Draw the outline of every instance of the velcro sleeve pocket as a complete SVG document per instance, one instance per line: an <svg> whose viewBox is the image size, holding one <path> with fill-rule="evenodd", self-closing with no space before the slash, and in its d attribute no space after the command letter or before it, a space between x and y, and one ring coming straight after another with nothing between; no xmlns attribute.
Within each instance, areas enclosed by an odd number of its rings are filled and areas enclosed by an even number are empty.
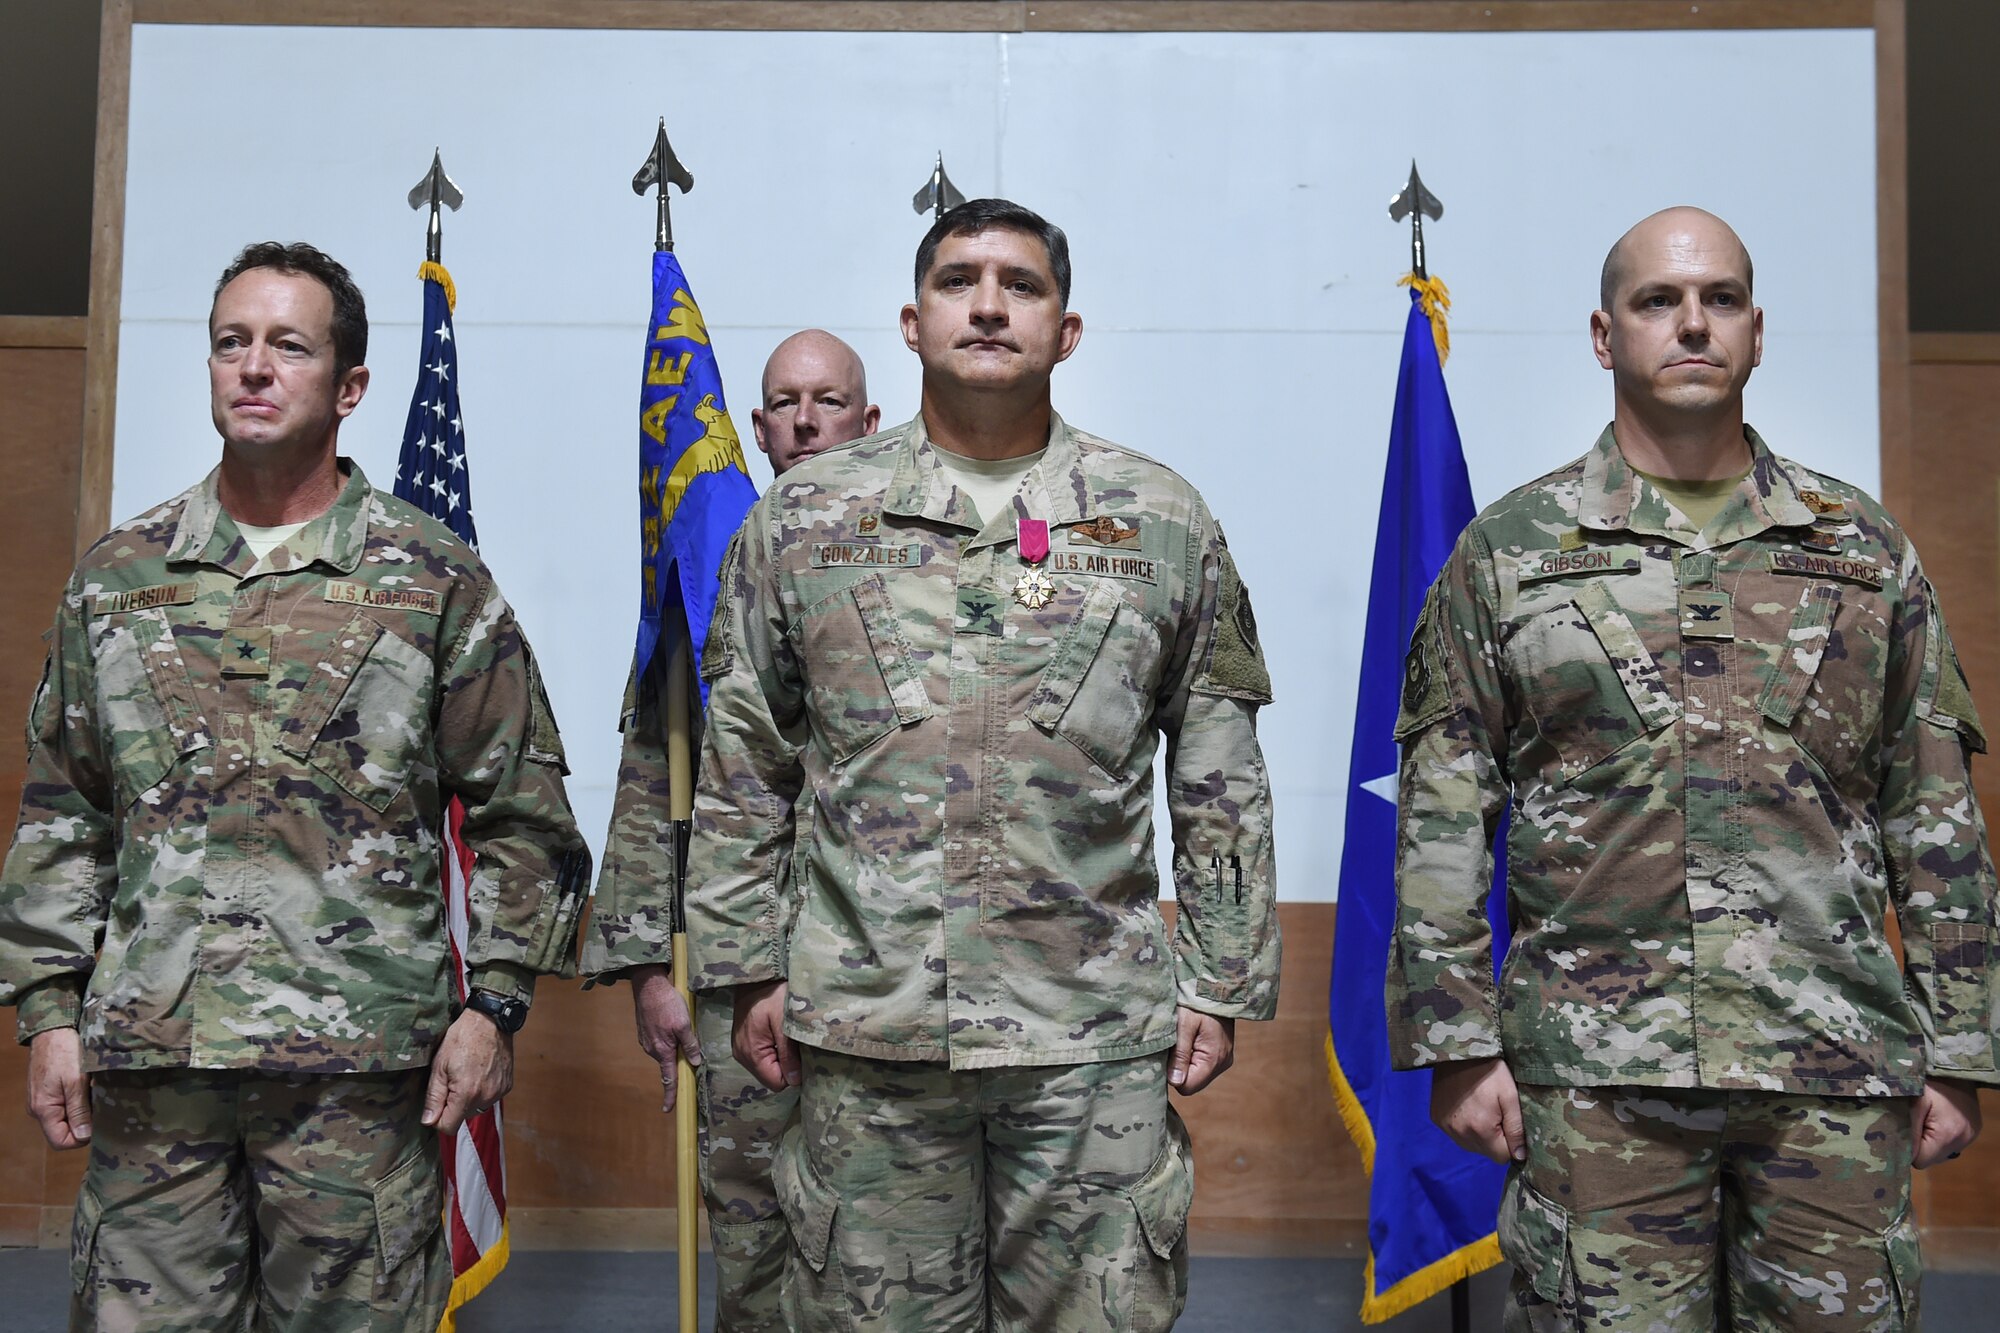
<svg viewBox="0 0 2000 1333"><path fill-rule="evenodd" d="M1428 592L1405 657L1394 738L1400 744L1451 714L1454 704L1450 667L1446 657L1446 614L1441 579L1434 582Z"/></svg>
<svg viewBox="0 0 2000 1333"><path fill-rule="evenodd" d="M1242 699L1259 705L1272 703L1272 683L1263 654L1247 588L1243 584L1227 547L1221 549L1217 596L1207 661L1191 685L1193 691Z"/></svg>
<svg viewBox="0 0 2000 1333"><path fill-rule="evenodd" d="M569 773L561 739L542 675L532 652L524 640L522 645L530 687L530 723L525 754L529 760L555 768L566 777Z"/></svg>
<svg viewBox="0 0 2000 1333"><path fill-rule="evenodd" d="M1933 950L1932 977L1937 1062L1941 1070L1991 1071L1995 1068L1995 1033L2000 1030L2000 986L1996 986L1996 962L2000 962L2000 928L1976 922L1937 922L1930 927Z"/></svg>
<svg viewBox="0 0 2000 1333"><path fill-rule="evenodd" d="M1926 579L1924 587L1930 611L1926 624L1926 644L1917 709L1919 716L1935 726L1956 731L1970 753L1987 753L1987 742L1968 683L1951 639L1934 589Z"/></svg>

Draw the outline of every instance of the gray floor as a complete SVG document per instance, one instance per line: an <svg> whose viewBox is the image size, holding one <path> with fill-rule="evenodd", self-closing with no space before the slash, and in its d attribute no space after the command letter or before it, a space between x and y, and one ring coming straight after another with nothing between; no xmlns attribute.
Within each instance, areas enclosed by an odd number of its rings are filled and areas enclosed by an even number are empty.
<svg viewBox="0 0 2000 1333"><path fill-rule="evenodd" d="M530 1252L516 1255L495 1285L460 1315L461 1333L564 1333L568 1330L619 1330L623 1333L666 1333L674 1326L676 1275L672 1255L583 1252ZM1176 1333L1342 1333L1363 1328L1357 1317L1363 1265L1353 1260L1197 1258L1192 1265L1189 1305ZM67 1303L67 1257L52 1250L0 1250L0 1333L62 1333ZM2000 1328L2000 1275L1932 1274L1926 1279L1924 1327L1944 1333L1992 1333ZM1497 1333L1505 1270L1492 1270L1472 1280L1473 1333ZM1392 1333L1450 1333L1449 1302L1441 1296L1383 1326ZM703 1329L713 1318L713 1301L703 1299ZM704 1293L712 1289L712 1272L704 1262Z"/></svg>

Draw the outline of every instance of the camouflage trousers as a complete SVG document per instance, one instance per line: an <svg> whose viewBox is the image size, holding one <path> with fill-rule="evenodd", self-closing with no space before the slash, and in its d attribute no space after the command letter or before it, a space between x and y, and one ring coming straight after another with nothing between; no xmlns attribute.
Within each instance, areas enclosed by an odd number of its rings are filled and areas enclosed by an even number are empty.
<svg viewBox="0 0 2000 1333"><path fill-rule="evenodd" d="M1912 1141L1909 1100L1630 1087L1576 1088L1520 1086L1528 1159L1512 1173L1502 1203L1498 1238L1515 1274L1504 1327L1518 1331L1617 1329L1624 1333L1681 1333L1725 1327L1737 1330L1916 1330L1920 1267L1917 1233L1909 1212Z"/></svg>
<svg viewBox="0 0 2000 1333"><path fill-rule="evenodd" d="M93 1077L94 1136L72 1227L72 1329L140 1333L203 1333L249 1329L302 1333L433 1333L449 1291L452 1275L444 1230L436 1132L419 1125L428 1070L375 1075L305 1076L222 1070L103 1072Z"/></svg>
<svg viewBox="0 0 2000 1333"><path fill-rule="evenodd" d="M778 1302L789 1237L772 1178L780 1138L799 1101L796 1090L772 1092L735 1059L731 1046L733 1009L728 991L699 996L695 1022L703 1061L696 1081L700 1092L700 1181L706 1205L717 1272L717 1333L787 1333Z"/></svg>
<svg viewBox="0 0 2000 1333"><path fill-rule="evenodd" d="M804 1046L800 1114L782 1144L775 1178L793 1238L782 1291L787 1327L800 1333L1017 1331L1051 1333L1171 1329L1187 1293L1185 1224L1193 1192L1193 1157L1184 1127L1167 1102L1167 1053L1118 1062L955 1071L940 1063L886 1063Z"/></svg>

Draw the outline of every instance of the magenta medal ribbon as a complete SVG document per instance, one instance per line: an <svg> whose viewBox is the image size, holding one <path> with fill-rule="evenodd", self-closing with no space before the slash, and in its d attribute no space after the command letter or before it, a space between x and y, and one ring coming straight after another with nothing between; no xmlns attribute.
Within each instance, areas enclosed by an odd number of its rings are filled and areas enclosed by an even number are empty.
<svg viewBox="0 0 2000 1333"><path fill-rule="evenodd" d="M1017 519L1017 547L1020 558L1030 567L1016 582L1013 592L1018 603L1032 610L1040 610L1054 598L1055 586L1039 567L1048 555L1050 547L1048 524L1045 519Z"/></svg>

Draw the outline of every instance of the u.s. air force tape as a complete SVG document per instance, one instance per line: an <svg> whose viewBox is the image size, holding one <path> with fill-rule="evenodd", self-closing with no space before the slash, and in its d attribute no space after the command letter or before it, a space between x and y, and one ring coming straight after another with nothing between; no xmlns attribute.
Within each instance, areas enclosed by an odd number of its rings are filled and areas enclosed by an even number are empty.
<svg viewBox="0 0 2000 1333"><path fill-rule="evenodd" d="M327 602L365 606L373 608L413 611L431 615L441 615L442 599L437 591L414 588L384 588L348 581L330 581L325 585L324 598Z"/></svg>

